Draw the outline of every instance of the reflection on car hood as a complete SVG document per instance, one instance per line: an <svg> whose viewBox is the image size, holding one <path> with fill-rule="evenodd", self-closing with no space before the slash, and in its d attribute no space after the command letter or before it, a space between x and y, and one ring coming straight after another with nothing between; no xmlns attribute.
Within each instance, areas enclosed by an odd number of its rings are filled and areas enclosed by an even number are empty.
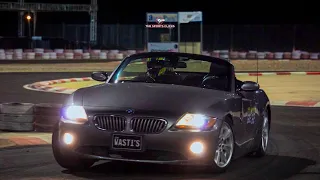
<svg viewBox="0 0 320 180"><path fill-rule="evenodd" d="M100 107L112 107L142 109L146 110L180 112L197 111L210 106L226 98L228 94L225 92L186 86L146 83L119 83L115 84L104 84L83 89L83 106Z"/></svg>

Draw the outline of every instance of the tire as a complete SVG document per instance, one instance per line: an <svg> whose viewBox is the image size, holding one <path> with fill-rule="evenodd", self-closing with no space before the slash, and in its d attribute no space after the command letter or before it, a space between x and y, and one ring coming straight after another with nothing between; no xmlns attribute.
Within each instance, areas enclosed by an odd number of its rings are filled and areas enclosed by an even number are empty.
<svg viewBox="0 0 320 180"><path fill-rule="evenodd" d="M28 103L17 103L11 102L13 103L3 103L1 107L1 113L4 114L24 115L33 115L33 112L34 104Z"/></svg>
<svg viewBox="0 0 320 180"><path fill-rule="evenodd" d="M266 109L263 114L263 119L261 132L259 134L259 142L257 150L255 150L252 154L253 156L258 157L262 157L266 155L267 153L267 149L269 142L268 144L270 128L270 124L269 119L270 121L269 115L269 111L270 110ZM267 133L267 142L266 146L263 145L263 133ZM266 128L265 130L264 132L264 128ZM266 125L268 126L265 126Z"/></svg>
<svg viewBox="0 0 320 180"><path fill-rule="evenodd" d="M57 124L60 118L60 110L62 106L61 104L57 104L41 103L43 104L39 104L35 105L34 110L34 127L36 132L53 132L54 125Z"/></svg>
<svg viewBox="0 0 320 180"><path fill-rule="evenodd" d="M46 103L42 103L40 104L36 104L34 107L34 115L47 116L60 116L60 110L62 106L61 104L52 104Z"/></svg>
<svg viewBox="0 0 320 180"><path fill-rule="evenodd" d="M226 130L225 127L229 129L231 134L229 136L230 140L229 143L228 143L231 149L229 150L231 155L227 158L227 162L226 164L222 166L217 164L217 154L218 148L224 147L222 146L218 144L218 145L215 150L214 154L214 158L212 168L215 173L221 173L226 171L230 165L233 158L234 151L235 147L234 133L231 124L232 126L232 122L230 118L226 118L225 121L223 121L221 129L219 133L219 137L220 137L222 132ZM232 143L231 141L232 139ZM225 144L227 144L226 142ZM219 141L219 138L218 139Z"/></svg>
<svg viewBox="0 0 320 180"><path fill-rule="evenodd" d="M34 127L36 132L53 132L54 127L59 121L60 117L58 116L45 116L35 115L34 118Z"/></svg>
<svg viewBox="0 0 320 180"><path fill-rule="evenodd" d="M79 171L88 169L96 162L93 160L81 158L75 154L71 152L65 151L66 152L62 152L62 147L61 149L58 132L59 131L55 130L52 135L52 148L54 157L57 163L62 167L72 171Z"/></svg>
<svg viewBox="0 0 320 180"><path fill-rule="evenodd" d="M0 115L0 130L12 132L32 132L34 130L33 123L14 122L4 121L2 119L2 115Z"/></svg>
<svg viewBox="0 0 320 180"><path fill-rule="evenodd" d="M10 131L17 132L29 132L34 131L33 122L34 121L33 112L34 104L28 103L3 103L5 104L1 104L0 125L0 130Z"/></svg>

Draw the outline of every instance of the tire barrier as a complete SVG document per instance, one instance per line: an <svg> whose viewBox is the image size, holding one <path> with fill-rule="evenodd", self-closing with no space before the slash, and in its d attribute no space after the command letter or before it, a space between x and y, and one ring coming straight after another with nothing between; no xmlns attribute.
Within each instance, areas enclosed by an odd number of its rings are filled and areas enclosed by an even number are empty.
<svg viewBox="0 0 320 180"><path fill-rule="evenodd" d="M1 111L0 126L0 130L13 131L32 131L34 130L33 123L33 111L34 105L29 103L3 103L5 104L1 104Z"/></svg>
<svg viewBox="0 0 320 180"><path fill-rule="evenodd" d="M76 59L99 59L104 60L113 59L117 59L121 60L125 57L133 54L138 53L146 52L146 50L122 50L124 51L116 50L105 50L95 49L91 50L75 49L53 49L55 50L48 49L37 48L33 49L0 49L0 60L19 60L23 59L32 60L36 59L40 60L61 59L65 59L69 60ZM238 60L245 59L258 59L279 60L283 59L288 60L300 60L298 59L307 60L320 60L320 54L317 52L309 52L297 50L290 52L269 52L245 51L240 51L218 50L214 50L212 51L203 51L202 54L217 57L228 59ZM264 55L261 54L264 53Z"/></svg>
<svg viewBox="0 0 320 180"><path fill-rule="evenodd" d="M0 130L6 131L23 132L29 132L33 131L42 132L51 132L55 124L59 121L60 117L60 108L63 106L60 104L51 104L45 103L41 104L21 103L4 103L0 105Z"/></svg>
<svg viewBox="0 0 320 180"><path fill-rule="evenodd" d="M218 50L216 50L212 52L211 56L218 58L221 57L219 56L220 52L219 50Z"/></svg>
<svg viewBox="0 0 320 180"><path fill-rule="evenodd" d="M42 104L36 104L34 107L34 114L33 112L34 118L34 130L38 132L50 132L52 131L55 124L59 121L60 117L60 109L62 105L58 104L52 104L44 103Z"/></svg>
<svg viewBox="0 0 320 180"><path fill-rule="evenodd" d="M274 59L274 53L268 52L266 54L266 59Z"/></svg>
<svg viewBox="0 0 320 180"><path fill-rule="evenodd" d="M203 50L202 55L210 56L211 55L208 51L204 51Z"/></svg>
<svg viewBox="0 0 320 180"><path fill-rule="evenodd" d="M239 54L239 58L242 59L246 59L247 53L245 52L240 52Z"/></svg>
<svg viewBox="0 0 320 180"><path fill-rule="evenodd" d="M238 52L230 52L230 59L238 59L239 55L238 56Z"/></svg>
<svg viewBox="0 0 320 180"><path fill-rule="evenodd" d="M310 54L307 52L302 52L301 54L301 58L304 59L309 59L310 58Z"/></svg>
<svg viewBox="0 0 320 180"><path fill-rule="evenodd" d="M135 50L130 50L126 51L127 54L125 55L130 55L135 54L138 52Z"/></svg>
<svg viewBox="0 0 320 180"><path fill-rule="evenodd" d="M90 59L90 53L83 53L83 59Z"/></svg>
<svg viewBox="0 0 320 180"><path fill-rule="evenodd" d="M266 55L266 53L262 52L257 52L257 59L265 59Z"/></svg>
<svg viewBox="0 0 320 180"><path fill-rule="evenodd" d="M107 53L103 52L102 51L99 55L99 59L107 59Z"/></svg>
<svg viewBox="0 0 320 180"><path fill-rule="evenodd" d="M285 59L291 59L292 55L292 53L290 52L284 52L283 57Z"/></svg>
<svg viewBox="0 0 320 180"><path fill-rule="evenodd" d="M6 58L5 50L1 49L0 50L0 60L5 60Z"/></svg>
<svg viewBox="0 0 320 180"><path fill-rule="evenodd" d="M35 53L31 52L28 52L26 56L28 57L25 59L35 59Z"/></svg>
<svg viewBox="0 0 320 180"><path fill-rule="evenodd" d="M221 50L219 54L220 58L228 59L229 57L229 51L227 50Z"/></svg>
<svg viewBox="0 0 320 180"><path fill-rule="evenodd" d="M256 59L257 51L249 51L247 54L247 59Z"/></svg>
<svg viewBox="0 0 320 180"><path fill-rule="evenodd" d="M319 53L311 53L310 55L310 59L314 60L318 60L319 58Z"/></svg>
<svg viewBox="0 0 320 180"><path fill-rule="evenodd" d="M279 59L277 60L282 59L283 59L283 52L276 52L274 57L276 58L274 59Z"/></svg>

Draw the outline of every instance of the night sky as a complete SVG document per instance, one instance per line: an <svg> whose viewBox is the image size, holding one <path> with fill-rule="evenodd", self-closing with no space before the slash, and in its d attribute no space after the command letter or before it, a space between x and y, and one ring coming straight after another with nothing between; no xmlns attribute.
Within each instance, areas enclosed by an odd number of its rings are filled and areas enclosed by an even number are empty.
<svg viewBox="0 0 320 180"><path fill-rule="evenodd" d="M274 1L238 1L224 0L220 1L200 0L190 0L186 1L178 0L151 0L153 1L147 0L123 1L98 0L99 6L99 12L98 19L99 23L110 24L119 23L124 24L145 23L145 12L165 12L188 11L203 11L204 17L204 23L209 24L236 24L240 23L253 24L291 24L295 23L299 24L308 23L317 23L319 20L318 6L310 3L306 1L297 1L298 3L294 1ZM39 23L77 23L87 23L89 19L88 13L39 13ZM40 1L32 0L25 0L25 2L61 3L89 4L91 0L44 0ZM16 19L17 19L16 12L0 12L2 16L2 23L7 24L17 24ZM16 2L13 0L5 0L7 1Z"/></svg>
<svg viewBox="0 0 320 180"><path fill-rule="evenodd" d="M293 27L293 24L298 24L299 28L296 40L299 47L320 51L320 46L318 45L320 41L320 15L318 12L319 7L315 2L309 1L268 1L264 0L254 1L238 1L224 0L220 1L200 0L151 0L130 0L124 1L98 0L99 9L98 16L98 24L137 24L141 25L145 24L146 16L146 12L167 12L190 11L203 11L203 21L204 25L216 25L231 24L240 26L241 24L252 25L280 25L275 32L270 31L276 41L275 45L266 45L269 47L277 45L284 46L279 43L282 39L284 44L288 44L289 48L292 41L288 35L292 34L292 28L288 30L288 26ZM55 24L59 25L66 24L89 24L89 13L60 13L44 12L38 14L37 24L41 25L46 24ZM17 36L17 18L18 20L17 12L0 12L1 18L0 35L11 36ZM90 4L90 0L44 0L40 1L32 0L26 0L24 2L85 4ZM251 31L244 38L251 36L261 36L259 35L252 35ZM266 40L271 38L265 36ZM17 1L11 0L12 3ZM287 40L284 36L288 36Z"/></svg>

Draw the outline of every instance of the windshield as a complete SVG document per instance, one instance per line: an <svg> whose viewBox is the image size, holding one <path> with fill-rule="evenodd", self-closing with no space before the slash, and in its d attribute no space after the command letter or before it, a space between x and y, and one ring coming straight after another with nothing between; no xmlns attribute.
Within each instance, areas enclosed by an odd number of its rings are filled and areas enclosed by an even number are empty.
<svg viewBox="0 0 320 180"><path fill-rule="evenodd" d="M199 58L203 56L196 56L197 58L185 56L180 56L176 55L172 56L157 56L151 55L149 56L145 56L125 59L110 79L109 83L119 83L134 82L167 84L189 86L212 89L227 91L230 91L230 68L224 64L214 63L214 59L202 58Z"/></svg>

